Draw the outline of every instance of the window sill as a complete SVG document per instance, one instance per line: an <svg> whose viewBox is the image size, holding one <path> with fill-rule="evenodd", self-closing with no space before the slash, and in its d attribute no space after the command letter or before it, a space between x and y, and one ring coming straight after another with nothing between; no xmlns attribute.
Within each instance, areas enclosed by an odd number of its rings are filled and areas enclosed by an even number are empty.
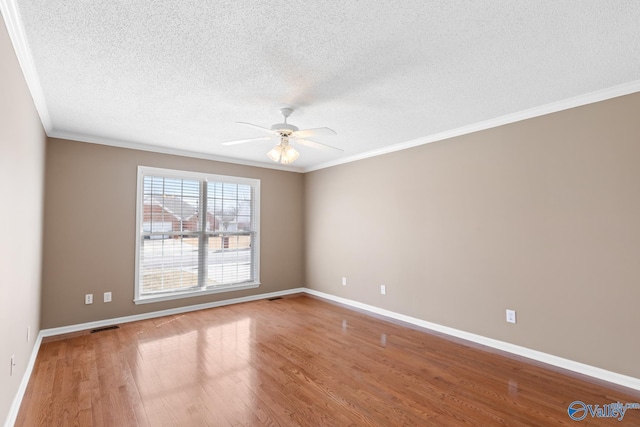
<svg viewBox="0 0 640 427"><path fill-rule="evenodd" d="M143 297L134 299L134 303L137 305L165 301L175 300L192 297L196 297L205 295L243 290L256 288L260 286L260 282L252 282L243 284L222 286L220 287L198 291L180 292L176 292L168 294L161 294L154 296Z"/></svg>

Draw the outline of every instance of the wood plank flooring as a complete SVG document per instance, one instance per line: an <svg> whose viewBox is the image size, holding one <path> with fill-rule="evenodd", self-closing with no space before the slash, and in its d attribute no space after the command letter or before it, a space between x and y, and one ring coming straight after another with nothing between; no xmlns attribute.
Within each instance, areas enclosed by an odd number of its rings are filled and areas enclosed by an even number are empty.
<svg viewBox="0 0 640 427"><path fill-rule="evenodd" d="M640 410L627 410L622 421L588 416L580 422L570 420L566 407L577 399L589 404L627 403L640 402L640 393L465 342L399 325L305 295L270 301L265 300L126 324L117 329L43 342L15 426L436 426L640 425Z"/></svg>

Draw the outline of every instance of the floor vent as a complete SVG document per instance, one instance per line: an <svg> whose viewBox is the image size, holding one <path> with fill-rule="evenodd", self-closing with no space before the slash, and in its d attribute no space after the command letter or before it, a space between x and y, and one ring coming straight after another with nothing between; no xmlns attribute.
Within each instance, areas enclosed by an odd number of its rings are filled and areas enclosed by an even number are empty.
<svg viewBox="0 0 640 427"><path fill-rule="evenodd" d="M275 297L271 298L268 298L268 301L273 301L282 299L282 297Z"/></svg>
<svg viewBox="0 0 640 427"><path fill-rule="evenodd" d="M106 331L108 330L119 329L119 326L117 325L112 325L114 326L109 326L95 329L91 330L90 333L94 333Z"/></svg>

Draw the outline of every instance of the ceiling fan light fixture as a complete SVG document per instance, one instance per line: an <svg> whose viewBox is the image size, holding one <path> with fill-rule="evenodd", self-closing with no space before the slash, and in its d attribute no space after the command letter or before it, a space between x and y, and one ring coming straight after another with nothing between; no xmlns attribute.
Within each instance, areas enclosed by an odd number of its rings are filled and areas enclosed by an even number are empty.
<svg viewBox="0 0 640 427"><path fill-rule="evenodd" d="M271 160L279 163L280 161L282 150L282 146L278 143L274 148L267 153L268 158Z"/></svg>
<svg viewBox="0 0 640 427"><path fill-rule="evenodd" d="M285 165L291 163L296 160L299 156L299 154L295 148L289 145L288 145L282 148L282 154L280 162L280 163Z"/></svg>
<svg viewBox="0 0 640 427"><path fill-rule="evenodd" d="M267 153L267 155L272 161L283 164L289 164L296 160L299 156L299 154L295 148L289 145L284 145L280 143Z"/></svg>

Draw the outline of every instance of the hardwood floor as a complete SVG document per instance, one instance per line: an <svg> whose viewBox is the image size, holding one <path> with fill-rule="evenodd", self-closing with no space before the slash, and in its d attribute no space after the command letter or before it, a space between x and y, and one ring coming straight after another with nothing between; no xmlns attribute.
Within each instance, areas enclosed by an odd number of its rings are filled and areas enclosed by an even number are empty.
<svg viewBox="0 0 640 427"><path fill-rule="evenodd" d="M640 425L640 410L627 410L622 421L588 416L578 423L569 418L566 407L576 399L588 404L629 403L640 402L640 393L465 342L391 323L308 296L300 296L269 301L265 300L126 324L116 329L43 343L15 426L370 426L615 425Z"/></svg>

